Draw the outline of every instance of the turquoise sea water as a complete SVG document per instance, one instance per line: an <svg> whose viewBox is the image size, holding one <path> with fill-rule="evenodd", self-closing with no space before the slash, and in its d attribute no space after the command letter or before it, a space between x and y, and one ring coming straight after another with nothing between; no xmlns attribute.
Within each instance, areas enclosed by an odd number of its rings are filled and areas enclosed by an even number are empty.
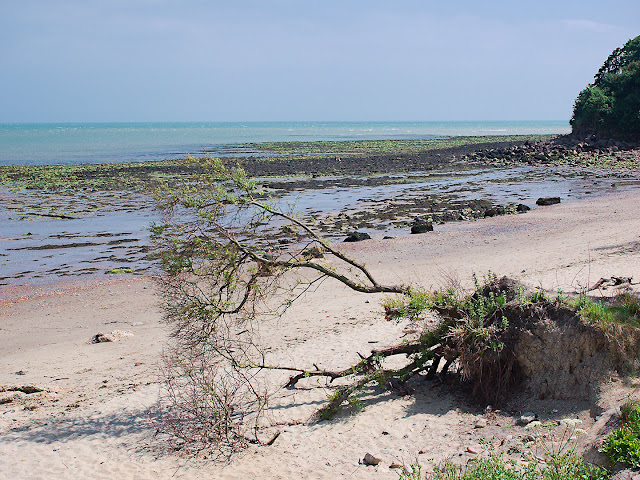
<svg viewBox="0 0 640 480"><path fill-rule="evenodd" d="M205 150L222 155L226 153L229 146L247 143L271 141L360 140L379 139L421 139L448 136L547 134L567 133L571 130L567 121L494 121L488 122L243 122L137 123L71 123L49 124L0 124L0 165L106 163L172 159L200 153Z"/></svg>

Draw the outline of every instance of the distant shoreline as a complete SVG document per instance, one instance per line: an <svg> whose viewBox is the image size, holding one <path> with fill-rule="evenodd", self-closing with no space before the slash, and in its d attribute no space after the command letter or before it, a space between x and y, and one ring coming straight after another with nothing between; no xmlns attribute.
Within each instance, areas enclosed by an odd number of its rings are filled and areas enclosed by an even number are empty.
<svg viewBox="0 0 640 480"><path fill-rule="evenodd" d="M479 136L569 133L569 121L424 122L216 122L94 123L0 124L0 165L54 165L113 163L179 159L189 154L198 155L206 151L213 151L215 155L225 155L242 145L266 142L384 140L410 140L462 136Z"/></svg>

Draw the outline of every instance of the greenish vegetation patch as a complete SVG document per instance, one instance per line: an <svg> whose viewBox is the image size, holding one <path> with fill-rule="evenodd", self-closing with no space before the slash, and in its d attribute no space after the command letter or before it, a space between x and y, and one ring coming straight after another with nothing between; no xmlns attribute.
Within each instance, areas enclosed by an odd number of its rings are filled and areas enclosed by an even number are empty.
<svg viewBox="0 0 640 480"><path fill-rule="evenodd" d="M136 269L130 268L116 268L110 270L105 273L110 274L127 274L134 273Z"/></svg>
<svg viewBox="0 0 640 480"><path fill-rule="evenodd" d="M259 152L263 151L285 155L341 155L388 154L417 154L437 150L453 148L464 146L481 145L488 143L494 143L536 141L554 137L556 135L512 135L508 136L477 136L449 137L433 139L415 140L373 140L339 141L287 142L269 142L250 144L250 147Z"/></svg>
<svg viewBox="0 0 640 480"><path fill-rule="evenodd" d="M634 402L628 402L621 407L621 426L610 434L606 440L602 450L613 461L636 469L640 468L640 405Z"/></svg>
<svg viewBox="0 0 640 480"><path fill-rule="evenodd" d="M522 142L544 139L550 136L529 136L480 137L455 137L443 139L406 141L399 140L339 142L296 142L252 144L251 148L259 153L263 152L266 156L227 158L225 162L242 166L250 176L265 177L314 174L337 175L406 172L408 167L402 159L408 155L433 154L442 150L442 158L437 157L437 165L450 167L456 163L445 151L455 147L493 145L508 142ZM131 163L0 166L0 186L13 190L34 190L64 194L76 194L80 192L125 191L149 193L164 185L171 188L190 183L196 183L215 175L209 157L195 158L190 157L185 159ZM386 159L371 163L367 162L336 166L335 157L373 156L382 154L401 157L392 161ZM419 161L409 167L418 171L423 167Z"/></svg>
<svg viewBox="0 0 640 480"><path fill-rule="evenodd" d="M584 319L591 323L605 327L610 324L614 324L629 325L640 329L640 298L632 293L625 293L616 296L608 302L598 301L585 296L581 296L576 300L571 302L577 313Z"/></svg>
<svg viewBox="0 0 640 480"><path fill-rule="evenodd" d="M585 464L574 452L560 455L548 455L543 463L535 459L524 464L519 464L499 454L493 455L486 459L479 459L464 466L457 466L450 463L436 469L433 475L426 477L435 480L604 480L612 477L605 469L593 465ZM400 478L410 480L418 480L419 476L404 475L400 474Z"/></svg>

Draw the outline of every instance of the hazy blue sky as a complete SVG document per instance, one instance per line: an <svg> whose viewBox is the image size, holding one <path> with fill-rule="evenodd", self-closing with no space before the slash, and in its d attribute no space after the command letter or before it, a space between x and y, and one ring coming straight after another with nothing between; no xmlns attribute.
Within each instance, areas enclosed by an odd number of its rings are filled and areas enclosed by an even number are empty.
<svg viewBox="0 0 640 480"><path fill-rule="evenodd" d="M128 121L373 120L518 120L569 119L574 98L591 79L609 53L640 32L640 1L540 0L532 2L507 1L349 0L100 0L0 0L0 122Z"/></svg>

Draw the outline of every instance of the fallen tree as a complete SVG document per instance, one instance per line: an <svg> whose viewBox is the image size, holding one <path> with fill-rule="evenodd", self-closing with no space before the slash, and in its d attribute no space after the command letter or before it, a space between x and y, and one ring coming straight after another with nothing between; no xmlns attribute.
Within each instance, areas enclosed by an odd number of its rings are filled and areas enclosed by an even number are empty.
<svg viewBox="0 0 640 480"><path fill-rule="evenodd" d="M259 443L260 417L266 411L272 386L264 374L274 370L291 372L285 387L294 388L304 378L325 377L330 384L340 379L328 401L308 421L316 421L332 417L346 401L371 382L402 395L411 394L411 379L419 375L428 378L446 374L453 365L478 402L496 404L526 379L549 396L562 396L557 383L551 384L537 378L551 369L543 354L536 362L526 361L531 353L544 348L528 337L544 338L538 330L552 316L558 331L589 339L573 350L581 366L585 357L593 356L593 372L570 365L565 371L579 371L587 390L596 376L621 366L637 352L638 335L631 336L626 348L611 348L605 328L581 319L578 305L569 305L562 296L550 300L539 292L527 295L522 287L508 279L491 275L476 281L474 290L466 294L454 285L431 293L406 285L388 285L378 282L365 265L351 258L271 198L239 168L230 168L217 159L204 159L201 167L211 172L209 181L162 192L157 201L165 216L152 232L166 275L161 278L165 302L165 319L171 327L174 342L166 357L164 400L159 429L185 442L217 447L226 453L251 441ZM271 364L255 338L256 323L281 314L301 295L328 278L360 293L394 293L383 304L387 320L407 319L422 325L410 340L375 349L356 363L337 370L318 368L319 360L308 359L311 368ZM407 360L399 367L387 367L386 359L399 355ZM427 312L435 314L439 320L430 326L423 321ZM563 344L551 338L549 344ZM583 392L573 386L569 392Z"/></svg>
<svg viewBox="0 0 640 480"><path fill-rule="evenodd" d="M326 279L335 280L357 292L411 295L411 288L403 285L387 285L379 283L364 265L347 256L296 217L293 211L284 209L268 196L240 168L229 168L218 159L204 159L202 167L211 172L208 181L161 192L158 196L158 205L164 215L162 223L152 226L152 235L166 275L160 279L165 301L165 319L171 327L174 344L167 356L165 375L167 381L166 400L171 407L163 422L166 430L186 441L199 439L214 443L241 444L248 437L246 420L251 417L255 431L259 415L267 404L269 389L264 385L257 385L260 372L277 369L295 372L287 384L293 388L302 377L324 376L332 380L352 376L360 377L337 394L325 411L332 411L355 390L383 371L382 359L395 355L419 355L422 345L400 345L376 351L357 364L336 372L316 368L308 370L268 364L254 336L254 325L268 317L282 315L293 302L310 288ZM424 361L412 360L413 370L423 370L428 357L437 356L437 352L426 355ZM406 378L411 370L400 372ZM320 412L317 418L327 416Z"/></svg>

